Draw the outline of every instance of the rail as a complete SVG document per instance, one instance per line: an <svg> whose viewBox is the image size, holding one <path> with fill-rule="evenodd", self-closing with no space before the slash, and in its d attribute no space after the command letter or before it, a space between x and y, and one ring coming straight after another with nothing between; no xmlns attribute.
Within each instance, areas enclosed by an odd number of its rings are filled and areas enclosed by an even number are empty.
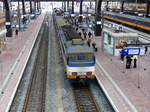
<svg viewBox="0 0 150 112"><path fill-rule="evenodd" d="M79 83L75 83L77 84L73 84L73 89L74 93L77 106L77 108L78 112L100 112L100 111L91 92L88 85L86 83L86 85Z"/></svg>
<svg viewBox="0 0 150 112"><path fill-rule="evenodd" d="M41 112L44 112L45 110L45 102L46 88L47 72L47 60L48 46L47 48L48 44L48 38L47 33L48 35L48 30L46 22L45 22L43 27L44 27L42 38L40 44L38 52L38 55L36 60L34 64L34 67L32 72L32 76L30 80L30 82L27 93L25 101L24 106L23 112L33 111L33 110ZM48 17L46 17L45 20L46 21Z"/></svg>

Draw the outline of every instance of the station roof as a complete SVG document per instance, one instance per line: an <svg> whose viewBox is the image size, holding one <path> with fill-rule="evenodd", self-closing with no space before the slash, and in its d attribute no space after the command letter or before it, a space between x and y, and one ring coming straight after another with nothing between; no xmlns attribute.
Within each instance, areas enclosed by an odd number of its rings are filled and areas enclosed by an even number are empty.
<svg viewBox="0 0 150 112"><path fill-rule="evenodd" d="M136 3L137 2L142 3L146 3L148 1L150 1L150 0L101 0L105 2L106 1L112 2L110 1L114 2L119 1L117 2L121 1L120 2L122 1ZM46 1L44 2L48 1L46 2L55 1L53 2L58 1L69 1L67 0L30 0L33 1ZM86 1L97 1L95 0L83 0ZM17 0L7 0L10 1L19 1ZM75 0L73 1L78 1L79 2L81 0ZM29 0L24 0L27 1L31 1ZM0 0L0 1L4 1L2 0ZM18 0L21 1L23 0ZM68 0L71 1L73 0Z"/></svg>

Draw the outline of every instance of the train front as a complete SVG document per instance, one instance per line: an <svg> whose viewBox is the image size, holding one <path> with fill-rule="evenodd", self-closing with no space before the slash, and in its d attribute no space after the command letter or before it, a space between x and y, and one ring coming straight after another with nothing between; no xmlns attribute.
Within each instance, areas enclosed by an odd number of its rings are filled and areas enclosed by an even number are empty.
<svg viewBox="0 0 150 112"><path fill-rule="evenodd" d="M68 49L67 64L67 68L66 66L67 72L67 78L71 79L82 78L95 78L95 58L93 49L86 46L82 47L84 46L73 46L75 47L71 47Z"/></svg>

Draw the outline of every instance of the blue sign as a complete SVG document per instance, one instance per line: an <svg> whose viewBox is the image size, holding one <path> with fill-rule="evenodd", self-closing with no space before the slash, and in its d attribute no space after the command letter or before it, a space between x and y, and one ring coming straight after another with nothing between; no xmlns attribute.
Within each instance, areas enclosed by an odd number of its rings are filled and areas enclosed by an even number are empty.
<svg viewBox="0 0 150 112"><path fill-rule="evenodd" d="M140 48L135 48L137 47L134 48L130 47L132 48L126 47L128 48L123 48L122 52L124 56L139 55L140 55Z"/></svg>

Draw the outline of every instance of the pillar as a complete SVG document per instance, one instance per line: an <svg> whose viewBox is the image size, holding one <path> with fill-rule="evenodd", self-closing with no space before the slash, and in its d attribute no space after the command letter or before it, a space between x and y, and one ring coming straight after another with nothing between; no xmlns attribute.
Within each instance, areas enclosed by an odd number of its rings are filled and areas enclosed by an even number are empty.
<svg viewBox="0 0 150 112"><path fill-rule="evenodd" d="M107 1L106 4L106 11L109 11L109 1Z"/></svg>
<svg viewBox="0 0 150 112"><path fill-rule="evenodd" d="M125 11L124 10L124 5L125 1L122 1L121 4L121 12Z"/></svg>
<svg viewBox="0 0 150 112"><path fill-rule="evenodd" d="M22 14L25 15L26 14L25 9L25 0L22 0Z"/></svg>
<svg viewBox="0 0 150 112"><path fill-rule="evenodd" d="M30 0L30 14L32 14L32 1Z"/></svg>
<svg viewBox="0 0 150 112"><path fill-rule="evenodd" d="M36 1L34 1L34 13L36 13Z"/></svg>
<svg viewBox="0 0 150 112"><path fill-rule="evenodd" d="M5 3L3 1L3 11L4 13L6 8L5 7Z"/></svg>
<svg viewBox="0 0 150 112"><path fill-rule="evenodd" d="M150 1L147 1L147 5L146 12L146 17L150 17L149 16L150 11L149 13L150 10Z"/></svg>
<svg viewBox="0 0 150 112"><path fill-rule="evenodd" d="M62 0L62 9L64 9L64 2Z"/></svg>
<svg viewBox="0 0 150 112"><path fill-rule="evenodd" d="M41 2L39 0L39 9L41 13Z"/></svg>
<svg viewBox="0 0 150 112"><path fill-rule="evenodd" d="M81 0L80 3L80 14L82 14L82 6L83 0Z"/></svg>
<svg viewBox="0 0 150 112"><path fill-rule="evenodd" d="M36 2L37 8L37 12L39 12L39 1Z"/></svg>
<svg viewBox="0 0 150 112"><path fill-rule="evenodd" d="M4 0L5 7L6 9L5 8L6 21L6 25L5 23L7 31L6 33L6 37L12 37L12 33L11 22L10 9L10 5L8 0Z"/></svg>
<svg viewBox="0 0 150 112"><path fill-rule="evenodd" d="M102 0L98 0L97 2L99 3L95 3L98 5L96 5L96 9L95 22L96 23L95 30L95 34L96 36L100 36L101 35L102 25L103 25L102 22L101 9Z"/></svg>
<svg viewBox="0 0 150 112"><path fill-rule="evenodd" d="M64 13L66 10L66 1L64 1Z"/></svg>
<svg viewBox="0 0 150 112"><path fill-rule="evenodd" d="M90 10L92 7L92 1L90 1Z"/></svg>
<svg viewBox="0 0 150 112"><path fill-rule="evenodd" d="M67 11L69 11L69 0L67 0Z"/></svg>
<svg viewBox="0 0 150 112"><path fill-rule="evenodd" d="M72 14L74 14L74 0L72 0Z"/></svg>
<svg viewBox="0 0 150 112"><path fill-rule="evenodd" d="M21 17L20 8L20 4L19 0L18 1L18 15L17 13L18 17L17 19L19 27L18 25L19 30L21 30Z"/></svg>

